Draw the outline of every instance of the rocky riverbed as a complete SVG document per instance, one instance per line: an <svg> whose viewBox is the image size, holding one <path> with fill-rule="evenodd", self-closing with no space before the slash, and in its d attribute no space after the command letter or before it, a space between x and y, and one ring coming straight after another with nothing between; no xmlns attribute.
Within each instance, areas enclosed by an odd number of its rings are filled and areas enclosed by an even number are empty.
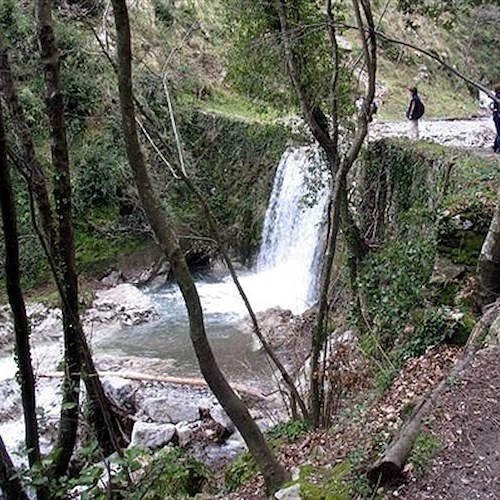
<svg viewBox="0 0 500 500"><path fill-rule="evenodd" d="M141 445L156 448L172 443L192 448L196 456L210 463L228 459L243 449L245 445L233 425L204 382L198 378L169 377L170 360L148 357L142 358L101 352L94 356L97 369L103 374L102 379L105 390L121 407L127 410L135 421L131 437L131 445ZM49 451L55 439L59 417L60 399L60 375L58 368L62 355L62 330L61 311L37 303L28 305L28 314L32 328L31 340L33 365L37 379L37 401L41 434L41 445L43 453ZM159 314L151 298L131 284L121 284L105 290L97 291L95 300L83 316L84 330L91 346L101 338L135 325L146 324L157 319ZM14 330L8 306L0 308L0 432L10 453L20 464L23 447L24 426L21 411L21 400L19 387L15 378L16 368L12 354ZM235 384L235 389L251 404L254 417L265 427L270 425L272 418L266 399L258 389Z"/></svg>

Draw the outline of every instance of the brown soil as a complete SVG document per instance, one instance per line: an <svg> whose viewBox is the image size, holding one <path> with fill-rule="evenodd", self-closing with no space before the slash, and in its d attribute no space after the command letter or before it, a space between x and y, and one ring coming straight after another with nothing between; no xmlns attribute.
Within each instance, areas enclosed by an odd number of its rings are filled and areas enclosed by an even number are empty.
<svg viewBox="0 0 500 500"><path fill-rule="evenodd" d="M471 500L476 499L500 499L500 347L480 351L458 381L452 381L427 420L424 433L433 435L440 444L438 451L418 470L411 461L406 465L407 483L394 490L373 492L368 495L354 492L352 498L382 498ZM461 348L441 346L408 361L388 392L382 399L375 399L367 406L361 401L352 401L341 411L337 420L328 430L311 432L304 435L295 443L282 446L277 457L288 469L308 463L320 471L353 457L353 453L362 457L350 480L359 479L393 438L413 407L428 390L437 384L462 354ZM243 486L236 492L224 497L232 500L267 499L261 478L257 476Z"/></svg>
<svg viewBox="0 0 500 500"><path fill-rule="evenodd" d="M441 445L441 449L432 459L423 473L412 478L409 483L392 494L404 499L452 499L456 500L489 499L500 499L500 348L495 348L479 352L456 386L452 384L432 413L425 430L435 436Z"/></svg>

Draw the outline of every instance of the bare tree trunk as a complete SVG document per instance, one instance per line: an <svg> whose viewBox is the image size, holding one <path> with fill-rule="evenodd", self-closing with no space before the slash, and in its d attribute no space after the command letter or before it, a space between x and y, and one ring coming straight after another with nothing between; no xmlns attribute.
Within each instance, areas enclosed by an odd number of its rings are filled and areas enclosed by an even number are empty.
<svg viewBox="0 0 500 500"><path fill-rule="evenodd" d="M419 404L413 411L408 421L401 430L398 436L385 453L368 472L368 477L372 483L381 486L399 483L404 480L403 468L409 456L414 442L420 431L423 420L427 417L434 404L447 388L449 380L460 376L464 370L468 366L481 345L481 339L496 318L500 313L500 305L498 302L477 322L470 335L462 357L442 380L422 398Z"/></svg>
<svg viewBox="0 0 500 500"><path fill-rule="evenodd" d="M28 500L28 497L19 479L16 475L16 471L1 436L0 437L0 485L5 496L6 500Z"/></svg>
<svg viewBox="0 0 500 500"><path fill-rule="evenodd" d="M3 95L12 118L12 122L20 143L25 165L23 170L23 174L28 181L30 188L35 194L36 201L42 222L42 227L45 233L44 238L49 249L55 251L56 247L56 241L52 210L45 175L39 164L35 151L30 129L27 123L23 109L17 94L15 85L9 61L8 54L1 32L0 33L0 90Z"/></svg>
<svg viewBox="0 0 500 500"><path fill-rule="evenodd" d="M487 304L495 300L500 294L500 202L498 202L492 219L490 224L488 233L482 247L477 266L477 271L480 282L480 293L483 304Z"/></svg>
<svg viewBox="0 0 500 500"><path fill-rule="evenodd" d="M339 156L339 119L337 107L338 75L340 68L335 26L331 0L326 0L326 24L332 51L333 72L330 91L332 108L332 130L331 135L319 119L320 113L302 81L300 67L296 59L293 48L294 41L288 18L288 4L286 0L276 0L279 17L288 72L301 106L305 121L314 136L325 153L333 179L333 183L329 206L328 232L320 279L318 310L313 332L311 350L311 419L314 426L322 425L321 415L324 404L324 381L320 363L321 352L324 351L327 338L328 300L331 276L336 247L337 238L341 220L349 246L356 257L365 255L367 247L358 228L348 210L346 188L346 177L358 155L368 130L369 109L375 95L376 45L374 34L374 25L369 2L362 0L361 4L356 0L352 0L363 49L363 53L368 73L368 88L358 120L358 124L356 134L344 159Z"/></svg>
<svg viewBox="0 0 500 500"><path fill-rule="evenodd" d="M57 446L54 451L54 473L57 478L65 474L76 442L79 411L80 377L81 366L78 343L79 314L78 309L78 290L75 261L69 164L63 99L60 86L59 65L59 55L54 36L52 25L50 0L37 0L38 35L46 88L46 105L51 129L52 143L51 141L52 159L55 172L54 179L54 195L57 226L57 248L59 252L59 267L63 289L62 312L63 317L65 377L63 383L63 400Z"/></svg>
<svg viewBox="0 0 500 500"><path fill-rule="evenodd" d="M119 451L124 442L121 436L118 419L112 417L110 410L111 406L106 396L96 372L82 328L78 307L78 285L75 256L71 184L63 98L61 86L59 61L60 57L54 34L50 0L37 0L38 34L47 92L47 110L51 127L52 143L52 160L55 172L54 185L55 212L57 217L58 261L61 281L62 305L65 346L65 399L62 407L60 432L66 434L66 439L60 434L55 472L56 476L64 474L74 447L79 406L80 373L82 373L87 390L90 407L90 420L104 453Z"/></svg>
<svg viewBox="0 0 500 500"><path fill-rule="evenodd" d="M277 462L258 427L241 400L230 387L217 364L206 335L201 306L197 291L183 254L171 225L151 184L140 146L136 126L132 84L130 28L127 8L125 0L112 0L117 34L118 73L119 91L125 141L129 163L133 171L143 206L154 231L172 266L172 270L182 292L188 312L190 337L203 375L217 398L242 435L263 476L268 490L274 491L287 480L287 475L283 467Z"/></svg>
<svg viewBox="0 0 500 500"><path fill-rule="evenodd" d="M25 425L25 440L30 468L40 463L39 433L36 413L35 390L35 380L32 367L30 346L29 342L30 328L20 281L20 268L17 224L16 203L11 181L10 168L8 164L6 150L6 141L2 107L0 104L0 202L2 215L5 250L5 268L7 292L14 320L15 338L15 350L18 368L18 380L20 384ZM38 499L48 498L45 488L41 487L36 490Z"/></svg>

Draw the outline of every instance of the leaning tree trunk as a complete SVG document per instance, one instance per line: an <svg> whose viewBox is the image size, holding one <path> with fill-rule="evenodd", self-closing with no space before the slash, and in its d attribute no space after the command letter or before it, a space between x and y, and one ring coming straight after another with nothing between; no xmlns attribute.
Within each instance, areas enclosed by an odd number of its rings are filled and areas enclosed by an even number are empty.
<svg viewBox="0 0 500 500"><path fill-rule="evenodd" d="M368 74L368 86L365 100L358 118L357 130L349 149L344 158L340 158L339 149L340 125L339 119L338 100L340 68L340 58L332 0L326 0L326 27L332 54L332 76L330 84L331 113L332 123L330 132L323 115L303 78L303 66L298 62L294 49L294 43L301 42L290 23L289 4L286 0L276 0L287 67L291 81L301 106L304 118L312 134L324 151L333 179L329 208L328 231L321 273L318 305L311 346L311 407L310 414L313 425L318 426L325 423L322 419L325 387L324 372L320 364L321 353L325 351L328 333L329 290L339 228L341 222L351 251L356 258L361 258L366 252L367 248L363 238L348 209L346 191L346 181L347 175L358 155L368 130L369 107L375 95L376 57L376 41L374 35L374 25L369 2L365 0L351 0L363 49L363 55Z"/></svg>
<svg viewBox="0 0 500 500"><path fill-rule="evenodd" d="M15 340L15 348L18 370L18 380L20 384L25 426L25 441L28 452L28 460L31 468L40 463L39 433L36 413L35 390L35 382L32 365L29 340L30 330L24 299L20 282L20 265L17 223L16 202L12 186L10 170L7 160L5 131L4 127L2 106L0 104L0 202L2 215L5 252L5 270L7 293L14 320ZM39 487L36 494L39 499L48 498L44 487Z"/></svg>
<svg viewBox="0 0 500 500"><path fill-rule="evenodd" d="M0 435L0 486L5 496L6 500L28 500L28 497L17 475L12 461L8 453L3 440Z"/></svg>
<svg viewBox="0 0 500 500"><path fill-rule="evenodd" d="M460 377L464 370L470 363L477 351L481 346L483 336L500 313L500 302L493 307L475 324L461 358L441 381L423 397L419 404L413 411L408 421L401 430L397 438L383 455L368 472L368 478L374 485L381 486L401 483L405 479L403 468L409 456L414 442L420 431L423 420L427 417L434 404L449 386L449 380Z"/></svg>
<svg viewBox="0 0 500 500"><path fill-rule="evenodd" d="M486 237L482 247L477 266L477 271L480 283L480 294L482 303L487 304L495 300L499 297L500 293L500 202L498 202Z"/></svg>
<svg viewBox="0 0 500 500"><path fill-rule="evenodd" d="M217 398L242 435L264 478L268 489L273 492L287 480L287 475L284 469L276 460L257 425L250 415L245 405L230 387L217 364L206 335L201 305L195 285L171 223L163 211L161 203L151 184L140 146L136 126L132 84L130 27L128 13L125 0L112 0L117 34L118 78L120 101L125 142L129 163L133 171L141 200L152 227L172 266L172 270L182 292L188 312L190 337L203 375Z"/></svg>

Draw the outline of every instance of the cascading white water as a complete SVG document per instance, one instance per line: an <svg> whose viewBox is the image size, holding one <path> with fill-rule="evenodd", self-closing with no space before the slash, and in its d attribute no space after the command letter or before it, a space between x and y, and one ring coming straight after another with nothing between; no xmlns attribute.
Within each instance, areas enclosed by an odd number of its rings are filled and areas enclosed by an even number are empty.
<svg viewBox="0 0 500 500"><path fill-rule="evenodd" d="M317 153L307 148L286 150L278 167L265 220L261 247L256 268L240 276L240 280L254 310L259 311L278 306L300 313L314 302L314 296L311 292L318 266L317 254L321 254L322 221L328 194L327 189L321 187L317 177L311 184L311 174L321 170ZM94 355L98 357L104 355L121 356L127 359L162 358L168 362L170 375L189 376L199 375L198 367L187 333L188 323L184 302L177 286L173 284L150 294L160 315L160 320L136 326L106 331L93 338ZM221 280L211 277L196 282L204 312L208 335L220 365L234 380L251 380L256 384L268 379L268 365L253 347L252 337L240 328L247 311L230 277ZM23 422L21 414L15 418L0 422L0 432L5 438L9 449L15 449L22 444ZM56 421L59 404L54 386L48 380L38 384L38 401ZM13 387L16 367L9 355L0 355L0 379L3 387ZM50 342L38 346L44 360L58 358L60 354L59 344ZM307 207L303 199L311 194L308 183L316 189L316 202ZM257 373L265 373L256 378Z"/></svg>
<svg viewBox="0 0 500 500"><path fill-rule="evenodd" d="M274 298L280 306L289 308L294 312L301 312L315 300L315 284L319 267L319 256L321 252L321 240L323 232L323 217L328 197L325 178L318 152L310 148L292 148L285 152L278 167L270 200L266 214L260 250L257 263L257 273L268 281L277 281L279 285ZM263 291L266 286L263 280Z"/></svg>

